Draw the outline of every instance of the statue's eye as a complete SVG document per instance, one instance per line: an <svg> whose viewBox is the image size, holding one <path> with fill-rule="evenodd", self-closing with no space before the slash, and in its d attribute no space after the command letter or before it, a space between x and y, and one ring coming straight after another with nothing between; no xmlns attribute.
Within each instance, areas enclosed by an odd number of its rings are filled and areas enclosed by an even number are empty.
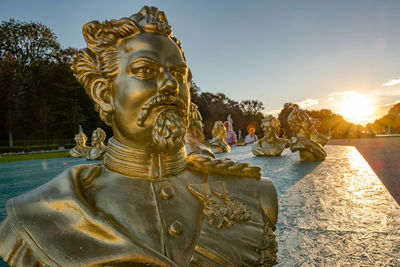
<svg viewBox="0 0 400 267"><path fill-rule="evenodd" d="M173 69L175 70L170 70L170 74L176 79L180 82L181 82L186 79L187 71L186 69Z"/></svg>
<svg viewBox="0 0 400 267"><path fill-rule="evenodd" d="M143 65L145 66L141 66L133 67L132 72L132 74L136 76L137 78L146 79L150 79L154 77L157 73L157 70L151 66L147 65Z"/></svg>
<svg viewBox="0 0 400 267"><path fill-rule="evenodd" d="M178 71L172 71L172 75L176 77L183 77L184 75L182 72Z"/></svg>
<svg viewBox="0 0 400 267"><path fill-rule="evenodd" d="M153 72L154 71L150 68L146 67L142 67L140 68L135 72L138 73L149 74Z"/></svg>

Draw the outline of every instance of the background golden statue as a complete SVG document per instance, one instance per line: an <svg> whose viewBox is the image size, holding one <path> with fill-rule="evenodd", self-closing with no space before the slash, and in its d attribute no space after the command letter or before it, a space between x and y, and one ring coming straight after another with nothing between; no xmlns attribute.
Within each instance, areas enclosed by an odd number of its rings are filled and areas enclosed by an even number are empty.
<svg viewBox="0 0 400 267"><path fill-rule="evenodd" d="M283 150L290 145L290 140L283 138L279 138L276 133L280 130L280 121L271 115L269 115L264 119L262 120L261 127L264 133L264 137L259 140L252 145L252 151L254 155L259 156L280 156Z"/></svg>
<svg viewBox="0 0 400 267"><path fill-rule="evenodd" d="M79 133L75 135L74 139L76 143L75 147L70 150L69 149L68 157L85 157L88 150L88 147L86 146L87 138L86 134L82 132L79 132Z"/></svg>
<svg viewBox="0 0 400 267"><path fill-rule="evenodd" d="M325 159L326 153L321 144L315 141L316 135L318 139L322 138L315 134L318 133L315 127L315 120L310 117L306 112L295 105L293 111L289 115L287 119L289 125L295 136L296 140L291 144L290 148L292 152L299 151L300 155L300 159L303 161L320 161Z"/></svg>
<svg viewBox="0 0 400 267"><path fill-rule="evenodd" d="M203 131L203 126L202 117L196 104L192 103L191 104L189 115L189 123L187 133L185 137L186 143L186 149L187 155L200 154L208 156L215 158L214 154L207 146L203 144L205 137Z"/></svg>
<svg viewBox="0 0 400 267"><path fill-rule="evenodd" d="M231 151L230 147L226 141L225 140L227 132L227 131L222 121L216 121L214 124L212 131L213 140L211 142L211 147L213 147L217 153L226 153Z"/></svg>
<svg viewBox="0 0 400 267"><path fill-rule="evenodd" d="M102 22L92 21L84 25L83 32L88 47L81 50L72 63L72 68L77 78L93 101L101 119L113 128L114 137L109 139L103 163L73 166L48 183L32 191L7 201L8 216L0 225L0 254L6 262L20 266L241 266L269 266L276 263L277 245L274 233L278 213L276 189L271 180L261 177L261 169L226 159L215 159L198 154L187 158L184 139L188 123L188 110L190 103L189 85L191 76L179 41L173 35L165 14L154 7L144 7L140 12L127 18Z"/></svg>
<svg viewBox="0 0 400 267"><path fill-rule="evenodd" d="M92 134L91 145L92 146L88 147L87 152L85 156L87 160L98 160L103 159L106 150L106 146L104 145L104 141L106 137L106 135L105 131L100 128L95 129Z"/></svg>

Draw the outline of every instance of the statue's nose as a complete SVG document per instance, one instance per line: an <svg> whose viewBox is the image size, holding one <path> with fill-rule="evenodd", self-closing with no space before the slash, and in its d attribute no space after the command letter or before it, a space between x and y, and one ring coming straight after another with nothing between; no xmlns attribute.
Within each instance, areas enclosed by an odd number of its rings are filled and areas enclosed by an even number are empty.
<svg viewBox="0 0 400 267"><path fill-rule="evenodd" d="M159 93L163 95L177 95L179 92L178 83L175 78L171 75L167 69L163 69L161 73L161 76L159 88Z"/></svg>

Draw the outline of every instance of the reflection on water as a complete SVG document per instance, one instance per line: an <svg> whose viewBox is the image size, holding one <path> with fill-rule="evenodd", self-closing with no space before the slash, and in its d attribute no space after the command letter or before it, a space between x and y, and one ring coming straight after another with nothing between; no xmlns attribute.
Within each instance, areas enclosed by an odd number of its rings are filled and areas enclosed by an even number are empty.
<svg viewBox="0 0 400 267"><path fill-rule="evenodd" d="M336 146L326 146L328 155L325 161L318 163L307 163L299 161L298 155L285 150L280 158L261 157L255 158L251 153L242 148L224 156L241 161L249 161L253 164L261 166L264 175L272 179L277 187L280 207L276 234L279 239L279 266L325 266L400 266L400 208L364 159L354 147Z"/></svg>
<svg viewBox="0 0 400 267"><path fill-rule="evenodd" d="M370 167L363 157L355 149L351 149L348 156L349 160L350 169L354 171L354 172L345 175L344 184L348 191L353 193L355 203L361 203L359 202L365 203L372 199L376 192L380 191L381 185L380 180L376 179L377 177L374 175L369 175Z"/></svg>

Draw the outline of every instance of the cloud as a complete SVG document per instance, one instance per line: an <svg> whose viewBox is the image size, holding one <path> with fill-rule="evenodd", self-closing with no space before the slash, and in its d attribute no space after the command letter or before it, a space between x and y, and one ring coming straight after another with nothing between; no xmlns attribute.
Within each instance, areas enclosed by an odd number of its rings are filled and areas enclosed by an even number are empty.
<svg viewBox="0 0 400 267"><path fill-rule="evenodd" d="M359 95L372 96L400 96L400 88L396 89L383 89L374 91L368 94L361 94ZM349 91L335 92L328 95L329 96L328 100L332 101L333 100L333 96L339 96L343 97L355 95L359 94L356 92L358 91L353 90L351 91Z"/></svg>
<svg viewBox="0 0 400 267"><path fill-rule="evenodd" d="M392 79L392 80L387 82L382 85L386 86L392 86L400 84L400 79Z"/></svg>
<svg viewBox="0 0 400 267"><path fill-rule="evenodd" d="M400 101L396 101L391 103L386 104L378 105L378 107L384 107L382 106L387 107L391 107L399 103L400 103Z"/></svg>
<svg viewBox="0 0 400 267"><path fill-rule="evenodd" d="M373 92L368 96L400 96L400 88L398 89L388 89L380 90Z"/></svg>
<svg viewBox="0 0 400 267"><path fill-rule="evenodd" d="M305 108L317 105L319 104L319 99L308 99L295 103L298 104L301 108Z"/></svg>

